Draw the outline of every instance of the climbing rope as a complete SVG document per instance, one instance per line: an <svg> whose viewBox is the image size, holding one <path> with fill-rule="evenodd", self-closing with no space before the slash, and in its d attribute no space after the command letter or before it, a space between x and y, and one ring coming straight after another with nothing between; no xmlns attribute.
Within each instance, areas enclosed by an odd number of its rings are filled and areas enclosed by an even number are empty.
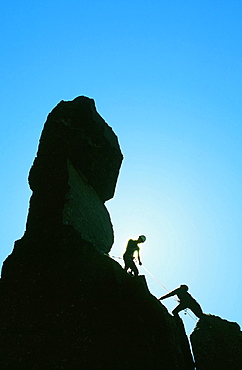
<svg viewBox="0 0 242 370"><path fill-rule="evenodd" d="M168 292L170 291L154 276L142 263L141 267L143 267L143 268L152 278ZM185 316L187 314L193 321L197 322L198 320L195 318L194 317L188 310L188 308L184 310L185 312L184 311ZM122 257L112 256L111 256L112 258L119 259L123 259ZM174 299L176 302L180 302L179 301L178 299L174 297Z"/></svg>
<svg viewBox="0 0 242 370"><path fill-rule="evenodd" d="M168 292L170 291L155 277L142 263L142 266L147 273L160 285Z"/></svg>
<svg viewBox="0 0 242 370"><path fill-rule="evenodd" d="M147 273L160 285L167 291L169 292L169 290L154 276L142 263L142 266ZM193 321L197 322L197 319L194 318L192 314L188 311L188 309L187 307L184 311L185 316L187 313L189 317L190 316ZM174 297L174 300L177 302L181 302L178 299Z"/></svg>
<svg viewBox="0 0 242 370"><path fill-rule="evenodd" d="M112 256L110 257L112 258L119 259L124 259L122 257Z"/></svg>

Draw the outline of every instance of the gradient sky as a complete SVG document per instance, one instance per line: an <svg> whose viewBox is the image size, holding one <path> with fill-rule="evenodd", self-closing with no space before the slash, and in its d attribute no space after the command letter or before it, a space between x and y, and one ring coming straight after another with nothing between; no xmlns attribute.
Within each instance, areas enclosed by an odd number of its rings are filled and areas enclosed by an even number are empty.
<svg viewBox="0 0 242 370"><path fill-rule="evenodd" d="M242 196L241 192L242 170L242 103L242 73L241 69L242 45L242 1L222 1L124 0L120 2L104 0L32 1L9 0L1 6L0 38L1 48L0 69L1 133L0 180L1 206L0 263L12 252L14 241L22 237L24 231L30 193L27 180L29 170L35 156L41 131L47 115L60 100L71 100L82 94L95 99L97 110L117 134L125 158L121 169L114 199L107 203L115 231L115 243L110 255L121 257L128 239L144 233L148 240L141 247L141 256L144 266L169 290L183 284L189 285L191 294L199 301L205 312L242 324L241 300L242 224ZM152 294L158 297L167 292L141 267L140 273L145 274ZM188 333L196 323L189 317L182 314ZM171 298L163 302L170 311L177 303Z"/></svg>

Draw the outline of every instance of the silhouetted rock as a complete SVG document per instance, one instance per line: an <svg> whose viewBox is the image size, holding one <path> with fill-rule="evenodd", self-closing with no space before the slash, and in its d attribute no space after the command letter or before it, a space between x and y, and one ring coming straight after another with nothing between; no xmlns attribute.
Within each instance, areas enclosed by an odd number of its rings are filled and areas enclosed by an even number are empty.
<svg viewBox="0 0 242 370"><path fill-rule="evenodd" d="M35 235L42 234L48 229L59 229L60 224L73 226L83 239L108 252L113 244L113 231L109 215L104 205L105 201L113 197L120 166L123 158L116 136L112 130L97 112L95 107L94 100L81 96L70 102L61 101L48 116L40 140L37 156L30 171L29 182L33 194L31 199L26 231Z"/></svg>
<svg viewBox="0 0 242 370"><path fill-rule="evenodd" d="M236 370L241 370L242 366L242 333L238 324L219 318L221 317L210 315L204 315L203 319L200 319L191 335L191 342L196 364L196 370L212 370L216 369L223 370L227 370L231 369Z"/></svg>
<svg viewBox="0 0 242 370"><path fill-rule="evenodd" d="M29 181L33 194L30 201L30 206L25 235L16 242L13 251L3 264L0 291L0 368L5 370L10 369L41 370L64 369L68 370L83 369L137 369L192 370L194 366L188 342L182 322L174 319L165 308L149 291L144 276L132 277L126 273L121 266L107 255L112 245L113 237L112 226L104 202L113 196L116 182L122 158L117 139L112 130L96 112L93 100L81 96L70 102L60 102L48 117L43 130L37 155L30 172Z"/></svg>

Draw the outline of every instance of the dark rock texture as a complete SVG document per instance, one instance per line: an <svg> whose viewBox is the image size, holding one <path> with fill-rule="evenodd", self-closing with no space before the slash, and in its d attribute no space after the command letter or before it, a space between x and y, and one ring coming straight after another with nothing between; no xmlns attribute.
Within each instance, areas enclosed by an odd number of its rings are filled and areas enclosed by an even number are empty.
<svg viewBox="0 0 242 370"><path fill-rule="evenodd" d="M40 235L50 229L59 230L60 225L71 225L81 235L82 239L92 243L97 247L108 252L113 244L113 231L109 215L104 205L105 201L113 197L120 166L123 158L116 136L112 130L97 112L93 100L85 97L79 97L70 102L61 101L48 116L41 136L37 155L29 175L29 183L33 194L31 198L26 232L35 236Z"/></svg>
<svg viewBox="0 0 242 370"><path fill-rule="evenodd" d="M242 370L242 333L238 324L219 318L221 317L210 315L204 315L204 318L200 319L191 335L191 342L196 364L196 370L212 370L216 369L223 370L230 370L228 369L238 370Z"/></svg>
<svg viewBox="0 0 242 370"><path fill-rule="evenodd" d="M30 187L33 191L25 233L21 240L16 241L13 251L3 264L0 286L0 368L5 370L9 369L40 370L64 369L68 370L83 369L140 369L189 370L194 368L189 345L182 322L174 319L157 299L149 293L144 276L132 277L125 272L118 263L111 259L107 254L113 243L113 233L110 218L104 205L105 201L113 196L122 158L117 139L112 130L96 112L94 101L85 97L79 97L71 102L60 102L47 118L41 137L38 152L29 176Z"/></svg>

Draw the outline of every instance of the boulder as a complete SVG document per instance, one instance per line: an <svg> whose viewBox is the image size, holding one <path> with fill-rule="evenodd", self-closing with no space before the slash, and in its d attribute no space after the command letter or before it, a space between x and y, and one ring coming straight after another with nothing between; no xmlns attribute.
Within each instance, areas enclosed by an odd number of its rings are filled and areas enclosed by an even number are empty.
<svg viewBox="0 0 242 370"><path fill-rule="evenodd" d="M80 235L82 239L92 243L99 249L108 253L113 243L113 230L109 214L103 202L113 197L118 176L123 157L119 146L117 137L112 129L96 111L94 100L81 96L71 101L61 101L48 116L40 140L38 151L29 175L29 183L33 194L30 201L30 206L26 228L27 233L36 236L46 234L50 238L49 230L59 230L62 225L72 226Z"/></svg>
<svg viewBox="0 0 242 370"><path fill-rule="evenodd" d="M202 319L200 319L190 337L197 370L215 370L213 369L226 370L231 369L236 370L240 370L242 366L242 333L238 324L234 322L230 322L214 315L204 315Z"/></svg>

